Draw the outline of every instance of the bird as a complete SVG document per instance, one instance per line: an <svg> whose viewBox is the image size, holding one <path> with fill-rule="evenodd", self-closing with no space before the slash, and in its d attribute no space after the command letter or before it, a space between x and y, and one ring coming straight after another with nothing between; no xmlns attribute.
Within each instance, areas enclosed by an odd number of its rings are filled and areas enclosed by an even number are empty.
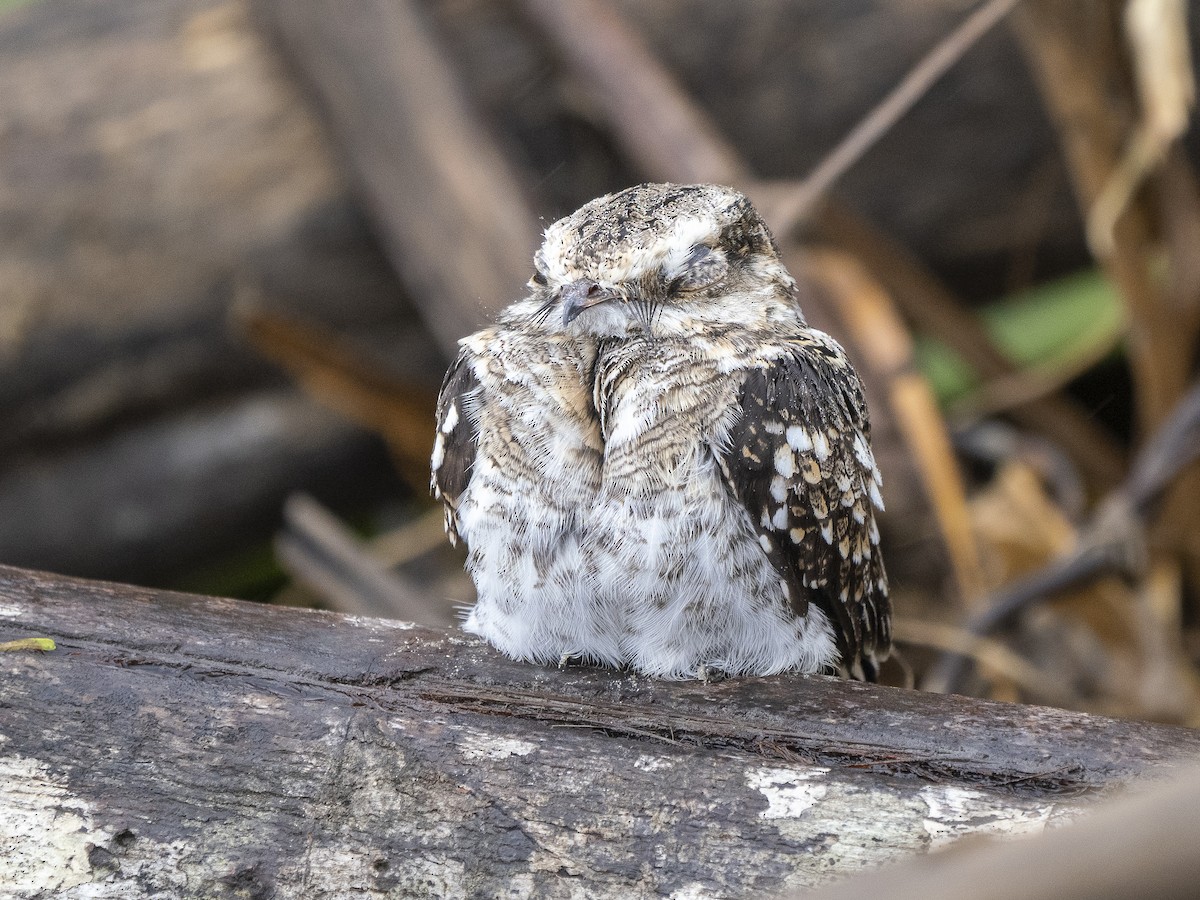
<svg viewBox="0 0 1200 900"><path fill-rule="evenodd" d="M665 679L713 679L794 671L874 681L890 649L891 610L876 518L883 505L862 384L840 343L806 324L797 289L768 227L743 193L722 185L647 183L599 197L545 229L526 296L503 309L491 325L463 339L439 393L430 490L443 504L449 542L464 543L477 597L462 626L513 658L543 665L573 661L609 666Z"/></svg>

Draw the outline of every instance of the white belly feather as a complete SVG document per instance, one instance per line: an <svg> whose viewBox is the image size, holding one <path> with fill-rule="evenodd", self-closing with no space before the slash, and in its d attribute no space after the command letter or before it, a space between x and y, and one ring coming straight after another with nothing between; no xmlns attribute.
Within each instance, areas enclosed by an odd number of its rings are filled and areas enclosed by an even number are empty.
<svg viewBox="0 0 1200 900"><path fill-rule="evenodd" d="M731 673L768 674L792 669L819 673L837 659L832 630L823 612L812 606L800 620L787 608L779 576L760 547L744 511L730 495L708 450L699 440L675 458L676 466L665 484L662 472L609 460L589 478L561 462L578 457L591 438L580 431L577 448L563 447L569 432L560 421L555 427L556 448L531 489L530 481L493 465L498 435L481 428L475 471L459 505L459 528L469 547L469 565L479 597L463 625L514 657L547 664L574 657L672 678L693 677L703 668ZM642 415L630 435L644 434L650 425Z"/></svg>

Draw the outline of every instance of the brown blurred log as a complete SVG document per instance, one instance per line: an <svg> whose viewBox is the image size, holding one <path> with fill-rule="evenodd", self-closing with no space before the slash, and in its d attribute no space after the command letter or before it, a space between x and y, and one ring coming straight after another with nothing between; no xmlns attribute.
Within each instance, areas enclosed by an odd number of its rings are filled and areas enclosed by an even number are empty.
<svg viewBox="0 0 1200 900"><path fill-rule="evenodd" d="M858 869L919 854L967 835L1033 833L1073 818L1102 792L1200 751L1200 736L1190 730L810 677L732 679L722 683L664 682L590 668L549 669L512 662L457 632L74 580L0 567L0 642L37 635L55 639L57 651L6 653L0 778L0 883L20 897L80 890L124 896L344 896L347 891L391 896L751 896L817 884Z"/></svg>
<svg viewBox="0 0 1200 900"><path fill-rule="evenodd" d="M0 23L0 130L5 144L0 159L0 280L4 284L0 314L0 454L20 447L74 440L130 419L265 383L273 369L227 329L227 311L245 293L342 328L400 333L396 282L376 249L317 127L252 30L242 3L213 0L135 0L115 6L96 1L42 0L5 11ZM404 355L423 362L416 345Z"/></svg>
<svg viewBox="0 0 1200 900"><path fill-rule="evenodd" d="M282 501L294 490L306 489L345 500L374 498L389 475L388 456L378 439L290 389L277 389L243 394L225 401L154 418L77 446L10 458L0 474L0 561L40 568L54 567L95 577L120 577L129 572L149 581L173 577L218 555L245 549L246 534L261 534L264 543L279 523Z"/></svg>
<svg viewBox="0 0 1200 900"><path fill-rule="evenodd" d="M160 579L258 538L264 546L278 521L280 501L290 490L305 488L339 504L363 497L363 481L387 476L378 441L280 387L285 378L229 326L230 308L248 303L317 321L351 340L364 358L385 359L400 379L436 390L443 358L417 324L305 105L252 30L244 3L218 0L135 0L117 5L94 0L41 0L0 13L0 413L0 560L110 577Z"/></svg>

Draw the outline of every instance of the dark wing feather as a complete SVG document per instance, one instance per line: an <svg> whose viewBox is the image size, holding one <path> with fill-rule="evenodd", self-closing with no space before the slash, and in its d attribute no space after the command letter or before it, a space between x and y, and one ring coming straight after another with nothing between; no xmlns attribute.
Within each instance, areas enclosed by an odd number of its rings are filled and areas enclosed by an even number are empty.
<svg viewBox="0 0 1200 900"><path fill-rule="evenodd" d="M460 535L458 530L457 511L459 497L467 486L477 450L476 426L477 422L476 405L480 386L467 354L462 352L447 372L439 396L437 407L437 430L431 462L431 492L435 498L443 501L445 513L445 528L451 543L457 545Z"/></svg>
<svg viewBox="0 0 1200 900"><path fill-rule="evenodd" d="M744 504L772 564L780 572L795 614L805 615L811 602L823 610L836 630L843 669L856 678L874 681L878 665L890 650L890 604L874 515L879 499L879 477L869 447L869 425L860 383L839 345L821 334L788 341L784 355L749 372L739 395L740 416L731 430L730 444L717 455L731 492Z"/></svg>

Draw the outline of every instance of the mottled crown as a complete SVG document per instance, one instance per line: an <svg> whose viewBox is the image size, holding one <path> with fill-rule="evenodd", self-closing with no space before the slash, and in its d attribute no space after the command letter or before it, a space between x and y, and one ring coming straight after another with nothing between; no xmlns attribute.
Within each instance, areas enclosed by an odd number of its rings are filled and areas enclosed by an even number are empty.
<svg viewBox="0 0 1200 900"><path fill-rule="evenodd" d="M742 192L714 184L686 185L652 183L639 185L594 200L550 226L534 261L540 274L552 282L565 282L584 277L607 283L635 280L647 272L680 268L697 246L719 247L732 263L736 257L756 254L776 255L774 240L760 216Z"/></svg>

